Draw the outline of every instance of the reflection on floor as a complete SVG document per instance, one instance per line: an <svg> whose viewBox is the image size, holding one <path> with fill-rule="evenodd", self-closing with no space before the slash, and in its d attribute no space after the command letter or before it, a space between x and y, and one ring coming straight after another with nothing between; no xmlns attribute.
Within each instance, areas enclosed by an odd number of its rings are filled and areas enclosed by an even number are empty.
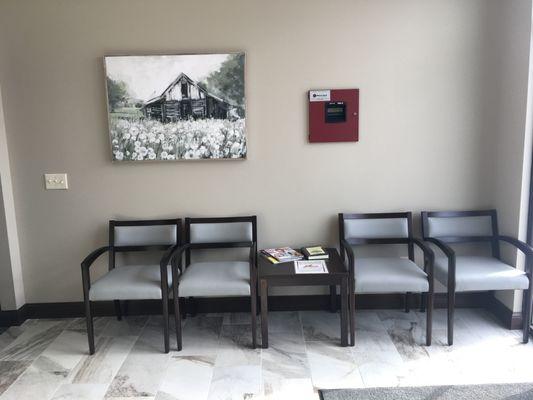
<svg viewBox="0 0 533 400"><path fill-rule="evenodd" d="M184 321L183 352L162 353L161 317L130 317L119 322L112 318L96 318L97 354L88 357L84 319L46 320L29 320L19 327L11 327L0 336L0 399L152 399L156 400L185 399L317 399L317 389L324 388L514 382L533 381L533 344L521 345L520 331L510 331L504 328L486 311L479 309L459 309L456 313L455 345L446 347L445 310L435 311L433 346L424 347L425 315L418 312L405 313L399 310L357 311L356 347L339 347L339 316L325 311L269 313L270 349L250 349L250 323L248 314L217 314L201 315ZM175 350L175 338L170 344Z"/></svg>

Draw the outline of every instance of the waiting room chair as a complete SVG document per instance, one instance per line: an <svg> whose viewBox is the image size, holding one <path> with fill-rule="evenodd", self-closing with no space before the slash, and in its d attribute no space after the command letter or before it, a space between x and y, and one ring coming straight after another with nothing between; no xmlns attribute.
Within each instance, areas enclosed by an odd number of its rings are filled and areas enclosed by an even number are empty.
<svg viewBox="0 0 533 400"><path fill-rule="evenodd" d="M485 210L481 211L466 211L422 212L422 229L424 240L434 244L444 253L445 257L436 257L435 262L435 276L437 280L447 287L448 295L448 344L453 345L453 327L456 292L503 290L525 290L523 305L523 342L527 344L529 337L529 323L531 316L532 290L531 270L533 259L533 248L522 242L512 237L498 235L497 210ZM526 257L526 272L521 271L501 261L500 256L500 242L509 243L524 253ZM450 245L460 243L475 243L485 243L491 246L491 256L457 255Z"/></svg>
<svg viewBox="0 0 533 400"><path fill-rule="evenodd" d="M433 298L434 294L433 275L433 251L420 240L413 237L412 228L412 212L400 212L399 213L339 214L339 232L341 257L344 261L348 255L349 283L349 305L351 346L355 343L355 294L403 293L406 297L406 311L408 311L408 294L413 293L420 293L426 295L426 345L431 346ZM357 246L364 245L388 245L391 244L406 244L408 257L357 257ZM424 252L424 270L415 264L414 253L414 244Z"/></svg>
<svg viewBox="0 0 533 400"><path fill-rule="evenodd" d="M256 348L257 280L257 226L255 216L245 217L207 218L185 218L185 244L178 249L169 250L160 263L163 270L170 262L172 266L173 281L177 283L173 287L173 292L178 350L182 350L182 341L181 318L179 298L250 296L251 303L252 347ZM203 249L232 249L250 247L248 261L223 261L217 260L202 262L191 261L191 251ZM185 265L181 262L185 254Z"/></svg>
<svg viewBox="0 0 533 400"><path fill-rule="evenodd" d="M177 248L180 243L181 227L181 219L170 219L166 220L109 221L109 244L94 251L85 258L81 264L85 308L90 355L95 353L92 307L92 303L96 301L114 301L117 317L121 318L120 300L140 300L153 299L162 300L162 311L164 319L164 343L165 353L169 353L169 312L168 308L169 288L172 284L172 275L170 269L161 266L159 257L152 263L136 263L117 266L115 262L116 253L123 252L156 251L166 251L170 248ZM90 277L90 267L97 258L105 252L109 252L109 271L92 284Z"/></svg>

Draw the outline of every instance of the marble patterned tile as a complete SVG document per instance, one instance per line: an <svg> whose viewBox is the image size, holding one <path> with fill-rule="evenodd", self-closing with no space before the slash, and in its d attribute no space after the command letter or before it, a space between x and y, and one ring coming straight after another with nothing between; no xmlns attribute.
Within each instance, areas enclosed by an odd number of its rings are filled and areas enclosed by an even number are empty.
<svg viewBox="0 0 533 400"><path fill-rule="evenodd" d="M31 363L30 361L0 361L0 395L7 390L8 387L28 368Z"/></svg>
<svg viewBox="0 0 533 400"><path fill-rule="evenodd" d="M319 400L318 394L314 389L313 384L311 379L278 379L272 380L268 378L263 378L263 393L261 399L268 400L284 400L288 399L309 400Z"/></svg>
<svg viewBox="0 0 533 400"><path fill-rule="evenodd" d="M321 389L334 388L364 387L363 381L356 363L351 353L350 348L346 347L334 346L329 342L310 341L306 343L307 353L313 383L314 387Z"/></svg>
<svg viewBox="0 0 533 400"><path fill-rule="evenodd" d="M97 339L95 344L96 350L94 355L85 357L78 365L73 373L72 382L80 384L109 384L113 379L131 350L137 338L136 336L124 336L120 337L101 337Z"/></svg>
<svg viewBox="0 0 533 400"><path fill-rule="evenodd" d="M216 356L181 356L177 352L172 354L163 381L155 398L157 400L206 400L209 393L209 389L213 374Z"/></svg>
<svg viewBox="0 0 533 400"><path fill-rule="evenodd" d="M217 366L228 365L232 366L237 365L260 365L261 361L261 352L260 348L252 349L252 339L251 326L247 325L224 325L221 330L217 350L215 354L217 355ZM260 336L258 333L258 345L260 342Z"/></svg>
<svg viewBox="0 0 533 400"><path fill-rule="evenodd" d="M223 366L214 368L213 375L208 396L208 400L250 399L261 394L261 369L260 365L239 365L235 366Z"/></svg>
<svg viewBox="0 0 533 400"><path fill-rule="evenodd" d="M6 400L37 399L49 399L62 383L67 383L68 370L63 369L58 365L47 358L41 356L36 359L14 383L2 394L1 399Z"/></svg>
<svg viewBox="0 0 533 400"><path fill-rule="evenodd" d="M261 348L251 349L251 325L224 325L221 330L216 359L213 371L213 375L208 396L208 400L219 399L251 399L261 394Z"/></svg>
<svg viewBox="0 0 533 400"><path fill-rule="evenodd" d="M113 317L94 317L93 320L93 324L95 337L101 336L104 331L111 320L117 320ZM69 325L67 329L86 333L87 330L86 325L86 318L76 318Z"/></svg>
<svg viewBox="0 0 533 400"><path fill-rule="evenodd" d="M123 317L120 321L115 318L110 319L101 333L102 336L138 336L141 332L149 320L149 316L132 316L130 317Z"/></svg>
<svg viewBox="0 0 533 400"><path fill-rule="evenodd" d="M0 336L0 352L14 341L24 332L25 328L22 324L21 326L13 326L5 329Z"/></svg>
<svg viewBox="0 0 533 400"><path fill-rule="evenodd" d="M446 346L446 310L435 310L433 346L425 347L425 314L414 310L407 314L400 310L363 310L356 313L356 348L344 348L339 345L339 316L326 311L269 313L270 349L251 349L251 327L248 313L199 315L184 321L184 351L164 354L162 320L160 316L128 318L120 323L113 318L95 320L97 330L97 353L88 357L84 320L29 320L19 327L10 328L0 336L0 354L9 361L0 361L0 399L103 399L121 400L232 399L318 399L317 389L368 386L412 386L469 383L533 381L530 366L533 355L533 343L521 345L521 332L504 329L489 312L477 309L456 309L455 346ZM171 320L171 350L175 345L174 328Z"/></svg>
<svg viewBox="0 0 533 400"><path fill-rule="evenodd" d="M164 353L163 342L163 334L159 326L155 326L147 324L119 370L110 385L106 394L106 398L129 397L155 397L163 377L162 371L166 369L170 356Z"/></svg>
<svg viewBox="0 0 533 400"><path fill-rule="evenodd" d="M405 361L423 358L427 358L428 354L425 348L425 332L426 328L425 321L421 322L417 313L413 311L407 313L394 310L379 310L375 312L384 325L399 353Z"/></svg>
<svg viewBox="0 0 533 400"><path fill-rule="evenodd" d="M104 396L106 391L107 385L103 384L62 384L59 388L54 394L51 400L102 400Z"/></svg>
<svg viewBox="0 0 533 400"><path fill-rule="evenodd" d="M300 317L300 313L295 311L284 311L280 312L268 312L268 325L269 333L276 333L280 332L285 333L292 333L302 335L302 323Z"/></svg>
<svg viewBox="0 0 533 400"><path fill-rule="evenodd" d="M0 352L0 361L21 361L34 360L47 348L71 321L69 320L38 320L40 321L24 323L23 331Z"/></svg>
<svg viewBox="0 0 533 400"><path fill-rule="evenodd" d="M218 351L220 334L222 328L223 316L210 316L198 315L192 318L188 318L182 328L182 349L179 355L213 355Z"/></svg>
<svg viewBox="0 0 533 400"><path fill-rule="evenodd" d="M305 344L302 335L278 332L269 333L269 348L262 350L261 355L262 363L263 379L267 379L271 382L278 380L293 379L303 379L310 378L310 371L307 357Z"/></svg>
<svg viewBox="0 0 533 400"><path fill-rule="evenodd" d="M339 313L331 313L327 311L302 311L300 315L303 327L304 336L306 341L340 341L340 335L341 331L340 326L340 317Z"/></svg>
<svg viewBox="0 0 533 400"><path fill-rule="evenodd" d="M83 344L86 343L86 335L79 332L65 330L58 335L41 354L4 393L1 399L32 399L30 398L48 399L57 389L62 383L66 383L71 372L84 356ZM61 327L65 327L69 324L65 324Z"/></svg>
<svg viewBox="0 0 533 400"><path fill-rule="evenodd" d="M251 313L247 312L234 312L230 313L223 313L223 325L246 325L251 324ZM260 316L256 316L257 323L260 324ZM210 316L214 316L213 314Z"/></svg>

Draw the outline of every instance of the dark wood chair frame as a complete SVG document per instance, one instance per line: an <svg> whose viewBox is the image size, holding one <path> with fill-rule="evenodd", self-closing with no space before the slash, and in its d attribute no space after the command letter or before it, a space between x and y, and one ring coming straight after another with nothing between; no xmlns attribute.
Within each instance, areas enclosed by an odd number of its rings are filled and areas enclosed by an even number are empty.
<svg viewBox="0 0 533 400"><path fill-rule="evenodd" d="M243 217L190 218L185 218L185 241L183 245L169 249L162 259L161 264L162 269L170 263L172 267L174 312L175 318L177 342L178 351L182 349L182 339L181 318L179 296L179 277L190 264L191 258L191 251L197 249L216 249L249 247L250 285L252 336L252 347L256 349L257 343L256 335L257 325L257 220L256 216L245 216ZM190 230L191 224L212 223L232 223L235 222L248 222L252 223L252 242L228 242L206 243L190 243ZM185 269L182 262L184 253L186 258Z"/></svg>
<svg viewBox="0 0 533 400"><path fill-rule="evenodd" d="M109 270L115 269L115 256L117 252L162 251L166 251L170 248L175 248L181 246L182 228L182 224L181 219L165 219L161 220L139 220L119 221L113 220L109 221L109 245L98 248L89 254L81 263L83 291L89 348L91 356L95 351L93 321L92 304L89 295L91 285L90 274L90 268L96 259L106 252L109 252ZM155 225L175 225L177 242L176 246L162 245L117 246L114 245L114 235L115 227L122 226L153 226ZM161 265L162 312L164 319L164 343L165 353L169 353L169 294L168 275L166 269ZM114 300L115 311L118 319L122 318L121 304L119 300Z"/></svg>
<svg viewBox="0 0 533 400"><path fill-rule="evenodd" d="M415 256L414 247L415 245L422 250L424 257L424 270L428 277L429 289L427 293L421 293L422 298L421 305L421 311L426 310L426 345L430 347L432 339L432 318L434 299L434 252L419 239L415 238L412 231L412 212L398 212L396 213L359 213L353 214L339 213L339 234L341 254L342 261L346 260L346 254L348 257L349 279L349 308L350 342L353 347L355 339L355 271L356 265L354 252L352 248L353 245L376 245L399 244L406 244L408 249L408 258L415 263ZM407 219L408 227L408 238L351 238L345 239L344 230L344 221L350 219L384 219L387 218L396 218ZM409 298L411 293L405 293L405 311L409 313Z"/></svg>
<svg viewBox="0 0 533 400"><path fill-rule="evenodd" d="M448 308L447 333L449 346L453 344L453 326L455 306L456 284L456 257L455 252L449 244L484 242L491 244L492 256L501 260L500 251L500 242L505 242L513 246L524 254L526 259L525 271L529 281L529 288L525 290L522 310L523 322L523 342L527 343L529 339L529 328L531 316L532 300L532 289L533 281L532 277L533 255L533 248L525 243L515 238L499 234L498 227L497 212L494 208L489 210L461 211L425 211L421 213L422 219L422 233L424 240L434 244L443 252L448 259L448 280L447 284L448 296L448 300L447 304ZM429 231L428 226L428 219L432 217L443 218L472 217L474 216L487 216L491 217L492 235L488 236L458 236L432 237L428 236Z"/></svg>

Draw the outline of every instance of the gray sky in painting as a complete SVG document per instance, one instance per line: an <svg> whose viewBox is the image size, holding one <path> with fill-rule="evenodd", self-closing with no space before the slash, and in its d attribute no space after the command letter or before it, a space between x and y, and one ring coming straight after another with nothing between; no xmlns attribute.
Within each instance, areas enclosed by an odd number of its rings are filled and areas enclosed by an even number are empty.
<svg viewBox="0 0 533 400"><path fill-rule="evenodd" d="M128 85L130 95L134 98L145 101L161 94L166 87L182 72L186 74L191 78L197 81L200 81L212 72L218 70L221 64L228 56L227 54L208 54L204 55L151 56L120 56L106 57L105 60L107 74L112 80L123 81Z"/></svg>

